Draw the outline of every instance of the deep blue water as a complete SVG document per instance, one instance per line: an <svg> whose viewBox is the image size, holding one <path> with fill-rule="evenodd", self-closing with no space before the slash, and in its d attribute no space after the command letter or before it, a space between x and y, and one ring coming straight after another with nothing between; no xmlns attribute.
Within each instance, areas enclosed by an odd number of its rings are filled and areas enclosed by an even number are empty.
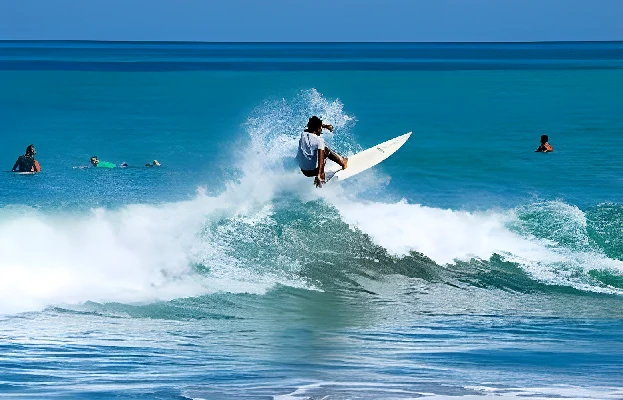
<svg viewBox="0 0 623 400"><path fill-rule="evenodd" d="M623 399L623 76L623 43L425 44L243 44L51 42L0 42L0 156L6 172L0 172L0 398L389 399L461 397ZM325 140L334 150L347 155L412 130L413 136L393 157L350 180L318 189L298 172L293 160L300 131L313 114L337 127ZM34 143L43 172L32 177L7 172L29 143ZM88 165L91 155L131 168L106 170L73 168ZM548 134L554 153L534 153L541 134ZM163 164L159 169L142 166L155 158Z"/></svg>

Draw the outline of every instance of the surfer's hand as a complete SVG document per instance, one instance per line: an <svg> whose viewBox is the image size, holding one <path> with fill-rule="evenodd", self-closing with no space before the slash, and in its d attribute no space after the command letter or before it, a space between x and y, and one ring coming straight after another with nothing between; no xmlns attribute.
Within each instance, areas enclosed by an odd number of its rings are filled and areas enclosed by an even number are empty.
<svg viewBox="0 0 623 400"><path fill-rule="evenodd" d="M326 183L324 179L320 179L322 178L320 176L316 176L318 177L315 177L314 184L319 188L325 183Z"/></svg>

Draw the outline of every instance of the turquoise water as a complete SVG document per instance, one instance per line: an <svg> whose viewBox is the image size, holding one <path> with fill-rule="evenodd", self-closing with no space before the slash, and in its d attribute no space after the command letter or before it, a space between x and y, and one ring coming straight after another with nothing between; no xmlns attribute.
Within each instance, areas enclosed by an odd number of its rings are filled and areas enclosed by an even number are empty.
<svg viewBox="0 0 623 400"><path fill-rule="evenodd" d="M65 398L344 399L471 398L475 397L616 399L623 397L623 116L620 105L623 91L622 43L481 45L391 44L181 44L4 42L0 44L0 157L7 172L29 143L35 144L43 172L35 176L0 174L0 397ZM329 146L347 155L412 130L412 138L390 159L351 180L317 189L297 171L293 159L301 130L310 115L319 115L337 128L325 136ZM79 169L92 155L130 168L109 170ZM541 134L548 134L554 153L534 153ZM163 164L159 169L142 167L155 158Z"/></svg>

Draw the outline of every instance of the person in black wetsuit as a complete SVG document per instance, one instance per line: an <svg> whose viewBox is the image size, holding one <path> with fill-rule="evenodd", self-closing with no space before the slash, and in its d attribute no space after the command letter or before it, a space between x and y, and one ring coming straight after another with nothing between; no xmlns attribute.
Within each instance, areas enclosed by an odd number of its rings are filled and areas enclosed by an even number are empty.
<svg viewBox="0 0 623 400"><path fill-rule="evenodd" d="M548 140L548 135L542 135L541 138L541 145L534 151L537 152L553 152L553 147L549 144Z"/></svg>
<svg viewBox="0 0 623 400"><path fill-rule="evenodd" d="M38 162L35 158L36 152L34 145L30 144L26 149L25 155L19 156L12 169L13 172L40 172L41 170L40 166Z"/></svg>

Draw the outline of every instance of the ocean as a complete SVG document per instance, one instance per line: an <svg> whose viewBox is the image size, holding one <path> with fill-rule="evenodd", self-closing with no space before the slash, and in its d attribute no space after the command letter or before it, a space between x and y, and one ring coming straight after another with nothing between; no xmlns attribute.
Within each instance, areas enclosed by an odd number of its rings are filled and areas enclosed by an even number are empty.
<svg viewBox="0 0 623 400"><path fill-rule="evenodd" d="M623 399L623 43L229 43L20 42L0 41L0 161L0 264L0 398L71 399L463 399ZM348 180L317 188L299 172L294 158L300 134L312 114L336 128L323 134L329 147L347 156L412 130L412 137L399 151L379 165ZM9 171L28 145L35 144L42 173L17 176ZM130 167L109 169L81 168L93 157ZM553 153L535 153L541 134L548 134ZM156 158L162 167L145 167Z"/></svg>

